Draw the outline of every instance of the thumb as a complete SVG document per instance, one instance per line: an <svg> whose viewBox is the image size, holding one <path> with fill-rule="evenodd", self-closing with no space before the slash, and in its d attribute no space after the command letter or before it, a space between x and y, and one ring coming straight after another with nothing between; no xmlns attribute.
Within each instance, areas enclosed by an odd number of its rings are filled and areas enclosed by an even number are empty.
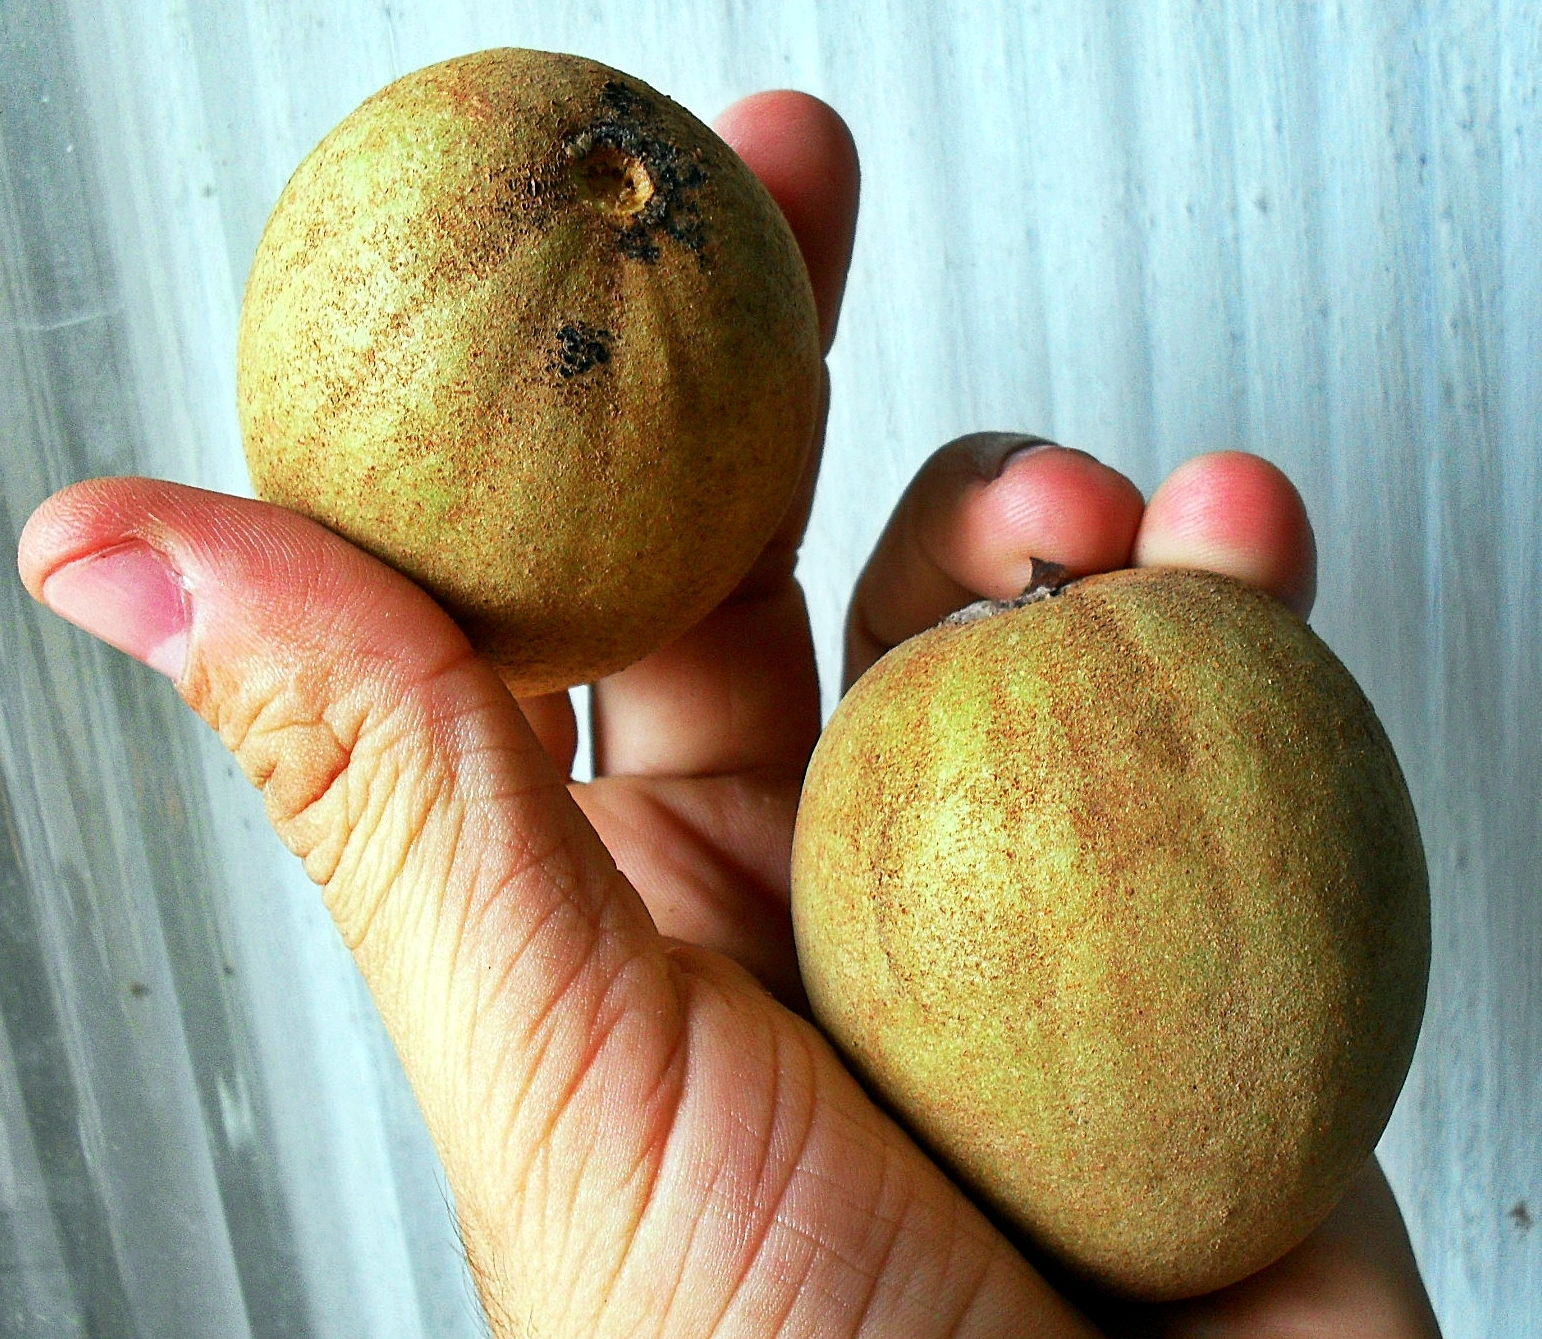
<svg viewBox="0 0 1542 1339"><path fill-rule="evenodd" d="M29 592L70 620L171 676L185 700L215 729L262 792L271 824L317 882L390 1027L455 1189L469 1248L475 1249L479 1219L507 1217L529 1170L521 1160L555 1138L627 1140L621 1111L644 1123L663 1092L679 1026L672 966L642 904L613 864L500 679L442 611L416 585L294 512L251 501L138 478L79 484L49 499L27 523L18 562Z"/></svg>

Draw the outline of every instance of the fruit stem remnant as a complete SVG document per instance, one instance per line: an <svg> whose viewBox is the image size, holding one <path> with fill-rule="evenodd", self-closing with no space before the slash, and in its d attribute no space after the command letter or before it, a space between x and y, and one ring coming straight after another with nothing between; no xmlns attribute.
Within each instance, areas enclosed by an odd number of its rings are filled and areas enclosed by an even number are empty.
<svg viewBox="0 0 1542 1339"><path fill-rule="evenodd" d="M613 145L601 142L585 146L577 162L577 177L585 195L600 211L620 217L628 217L641 213L655 194L654 183L644 163L638 158Z"/></svg>
<svg viewBox="0 0 1542 1339"><path fill-rule="evenodd" d="M1010 600L979 600L956 611L943 620L943 626L963 626L1049 598L1057 594L1070 580L1070 573L1064 566L1034 557L1030 559L1029 580L1022 593Z"/></svg>

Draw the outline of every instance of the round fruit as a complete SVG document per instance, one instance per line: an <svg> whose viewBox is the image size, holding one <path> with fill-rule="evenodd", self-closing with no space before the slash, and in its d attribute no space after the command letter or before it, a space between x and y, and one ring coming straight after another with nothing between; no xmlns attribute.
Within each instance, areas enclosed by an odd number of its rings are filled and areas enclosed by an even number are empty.
<svg viewBox="0 0 1542 1339"><path fill-rule="evenodd" d="M1268 597L1226 577L1144 569L1090 578L1009 612L931 630L896 648L855 685L832 718L808 770L794 841L793 910L800 960L815 1016L873 1090L1025 1246L1112 1293L1154 1300L1201 1294L1240 1279L1278 1258L1324 1218L1372 1150L1401 1087L1420 1026L1430 948L1426 872L1414 811L1386 734L1350 674L1299 618Z"/></svg>
<svg viewBox="0 0 1542 1339"><path fill-rule="evenodd" d="M574 56L496 49L422 69L379 91L332 131L294 173L266 226L248 282L238 338L238 399L248 461L257 495L307 513L398 568L436 595L520 694L561 688L617 670L691 627L744 577L796 491L818 415L821 347L810 283L794 238L771 196L730 149L684 110L630 76Z"/></svg>

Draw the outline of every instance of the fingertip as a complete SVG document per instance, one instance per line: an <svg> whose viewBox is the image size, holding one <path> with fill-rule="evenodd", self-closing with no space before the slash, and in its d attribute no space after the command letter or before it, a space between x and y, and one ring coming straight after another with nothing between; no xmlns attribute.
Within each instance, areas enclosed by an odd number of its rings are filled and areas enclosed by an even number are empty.
<svg viewBox="0 0 1542 1339"><path fill-rule="evenodd" d="M17 550L17 569L25 588L33 598L45 603L42 590L49 577L72 562L112 544L122 528L114 526L97 503L103 492L130 481L115 479L96 479L68 486L45 499L34 510L22 528Z"/></svg>
<svg viewBox="0 0 1542 1339"><path fill-rule="evenodd" d="M1126 566L1142 512L1142 495L1129 479L1084 452L1021 434L975 433L948 443L928 460L901 499L860 579L848 615L846 680L849 684L885 651L977 598L1009 599L1021 594L1030 580L1034 559L1055 562L1077 576Z"/></svg>
<svg viewBox="0 0 1542 1339"><path fill-rule="evenodd" d="M46 500L26 523L18 548L18 568L29 592L71 621L148 664L167 660L165 590L177 588L194 660L208 670L229 659L250 670L255 659L286 664L339 657L341 647L396 663L406 675L418 675L469 653L463 635L430 598L406 578L304 516L273 505L152 479L115 476L77 483ZM165 581L151 582L149 556L164 564Z"/></svg>
<svg viewBox="0 0 1542 1339"><path fill-rule="evenodd" d="M1127 566L1144 501L1131 480L1082 451L1050 443L1030 445L1005 459L993 478L960 494L956 508L939 507L922 512L931 535L922 535L943 570L969 591L993 598L1010 598L1022 592L1032 559L1054 561L1078 576Z"/></svg>
<svg viewBox="0 0 1542 1339"><path fill-rule="evenodd" d="M1316 595L1316 544L1303 499L1287 476L1272 463L1248 452L1228 451L1198 456L1176 469L1150 498L1131 555L1136 566L1174 566L1200 568L1236 577L1270 593L1305 618Z"/></svg>
<svg viewBox="0 0 1542 1339"><path fill-rule="evenodd" d="M1116 569L1127 564L1145 502L1131 479L1083 451L1054 444L1029 449L1007 462L999 477L986 489L986 505L996 512L1002 532L1033 536L1034 557L1059 563L1075 576Z"/></svg>
<svg viewBox="0 0 1542 1339"><path fill-rule="evenodd" d="M763 182L783 212L803 254L818 307L823 345L827 350L833 340L854 240L860 180L857 150L851 131L836 111L818 98L791 89L757 93L730 106L714 121L714 128Z"/></svg>

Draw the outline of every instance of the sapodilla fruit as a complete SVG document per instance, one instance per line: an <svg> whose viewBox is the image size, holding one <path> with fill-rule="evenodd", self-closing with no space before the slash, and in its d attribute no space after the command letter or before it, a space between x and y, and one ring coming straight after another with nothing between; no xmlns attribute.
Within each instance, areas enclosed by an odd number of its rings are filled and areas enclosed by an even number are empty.
<svg viewBox="0 0 1542 1339"><path fill-rule="evenodd" d="M246 289L238 340L238 402L250 472L257 495L310 515L405 573L435 595L522 695L558 689L617 670L688 629L739 583L785 513L799 483L819 412L821 347L809 278L791 231L765 188L727 146L689 113L632 77L579 57L513 49L484 51L413 72L372 96L329 134L293 174L265 228Z"/></svg>
<svg viewBox="0 0 1542 1339"><path fill-rule="evenodd" d="M1373 1149L1403 1082L1420 1026L1430 949L1426 871L1414 810L1387 736L1350 674L1301 619L1269 597L1227 577L1183 570L1137 570L1092 577L993 616L950 621L893 649L852 688L823 733L807 774L793 842L793 911L800 964L816 1019L872 1090L1023 1245L1104 1291L1152 1301L1207 1293L1259 1270L1300 1241L1325 1217Z"/></svg>

